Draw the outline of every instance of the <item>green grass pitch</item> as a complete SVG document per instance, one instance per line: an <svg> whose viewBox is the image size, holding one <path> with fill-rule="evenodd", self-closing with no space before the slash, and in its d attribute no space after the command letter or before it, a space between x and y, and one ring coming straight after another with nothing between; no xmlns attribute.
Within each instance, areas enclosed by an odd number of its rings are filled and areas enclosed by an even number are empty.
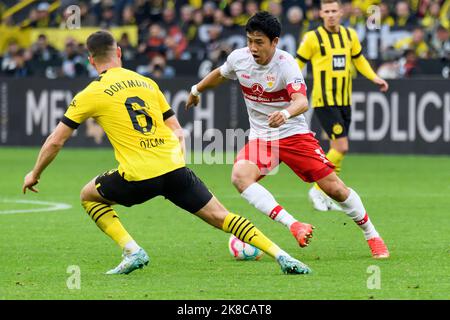
<svg viewBox="0 0 450 320"><path fill-rule="evenodd" d="M258 212L239 196L230 182L231 165L190 165L228 209L248 218L277 244L313 269L313 275L287 276L282 274L277 264L268 256L257 262L238 262L233 260L227 249L228 235L212 227L160 197L133 208L116 207L122 222L137 241L150 254L150 265L127 276L108 276L103 273L118 264L121 258L120 249L94 225L79 204L79 190L96 175L116 166L111 150L64 149L42 177L38 187L40 194L21 195L23 177L33 165L38 152L36 148L1 148L0 212L41 207L35 204L13 203L18 200L34 200L72 204L72 209L50 212L0 214L0 299L288 299L450 299L450 182L450 157L350 155L344 161L343 180L359 192L374 223L390 249L391 257L383 261L374 260L360 230L341 212L314 213L307 199L308 184L301 181L284 164L276 175L265 178L262 182L285 208L301 220L314 224L316 228L312 243L307 249L300 249L287 229ZM79 266L81 289L68 289L66 282L72 274L67 272L69 266ZM373 285L374 268L379 271L379 288L368 288L368 282Z"/></svg>

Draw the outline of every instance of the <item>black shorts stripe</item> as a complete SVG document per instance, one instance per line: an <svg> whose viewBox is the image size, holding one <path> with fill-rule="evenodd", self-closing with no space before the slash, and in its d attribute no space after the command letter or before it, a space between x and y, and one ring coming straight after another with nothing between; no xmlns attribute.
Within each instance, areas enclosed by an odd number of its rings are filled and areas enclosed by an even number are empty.
<svg viewBox="0 0 450 320"><path fill-rule="evenodd" d="M242 239L246 239L245 238L250 231L255 228L252 224L251 229L250 227L244 235L243 235Z"/></svg>
<svg viewBox="0 0 450 320"><path fill-rule="evenodd" d="M326 54L324 45L323 40L317 28L315 31L314 31L318 40L319 44L320 51L322 56L326 56L324 55Z"/></svg>
<svg viewBox="0 0 450 320"><path fill-rule="evenodd" d="M297 58L302 61L302 62L307 63L309 60L303 57L297 53L296 55L296 59Z"/></svg>
<svg viewBox="0 0 450 320"><path fill-rule="evenodd" d="M174 113L173 109L171 109L167 110L167 111L163 113L163 119L164 121L171 117L171 116L175 115L175 111Z"/></svg>
<svg viewBox="0 0 450 320"><path fill-rule="evenodd" d="M61 122L68 126L69 127L73 129L77 129L78 128L80 124L70 119L65 116L63 116L63 119L62 117Z"/></svg>
<svg viewBox="0 0 450 320"><path fill-rule="evenodd" d="M339 105L338 101L337 100L337 79L336 77L332 77L332 90L333 98L333 102L335 105Z"/></svg>
<svg viewBox="0 0 450 320"><path fill-rule="evenodd" d="M113 209L111 208L107 210L101 214L95 219L95 223L97 223L98 220L104 215L109 212L113 211Z"/></svg>
<svg viewBox="0 0 450 320"><path fill-rule="evenodd" d="M245 224L246 225L242 227L241 230L237 236L239 239L240 237L243 232L251 223L250 221L246 220L248 222Z"/></svg>
<svg viewBox="0 0 450 320"><path fill-rule="evenodd" d="M321 81L322 97L323 102L324 106L328 106L329 104L327 98L327 93L326 95L327 90L326 85L326 71L324 70L323 69L320 73L321 77Z"/></svg>
<svg viewBox="0 0 450 320"><path fill-rule="evenodd" d="M352 55L352 59L357 59L360 55L361 57L362 52L362 48L361 50L358 54L354 55Z"/></svg>

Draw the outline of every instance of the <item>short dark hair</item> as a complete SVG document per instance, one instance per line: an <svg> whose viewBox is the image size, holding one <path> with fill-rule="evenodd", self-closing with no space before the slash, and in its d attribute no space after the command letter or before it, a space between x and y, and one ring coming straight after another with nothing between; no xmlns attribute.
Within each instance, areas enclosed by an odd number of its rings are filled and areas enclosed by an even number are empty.
<svg viewBox="0 0 450 320"><path fill-rule="evenodd" d="M257 31L261 32L267 36L271 41L280 36L281 30L281 25L277 18L269 13L265 11L261 11L252 16L247 22L245 29L246 29L246 32L251 33Z"/></svg>
<svg viewBox="0 0 450 320"><path fill-rule="evenodd" d="M101 30L103 31L98 31L94 33L89 36L86 43L89 53L95 60L99 61L103 61L107 60L110 56L112 51L116 48L116 42L112 34L107 31Z"/></svg>
<svg viewBox="0 0 450 320"><path fill-rule="evenodd" d="M321 0L321 5L325 4L336 3L334 2L338 3L339 7L340 5L341 7L342 3L340 0Z"/></svg>

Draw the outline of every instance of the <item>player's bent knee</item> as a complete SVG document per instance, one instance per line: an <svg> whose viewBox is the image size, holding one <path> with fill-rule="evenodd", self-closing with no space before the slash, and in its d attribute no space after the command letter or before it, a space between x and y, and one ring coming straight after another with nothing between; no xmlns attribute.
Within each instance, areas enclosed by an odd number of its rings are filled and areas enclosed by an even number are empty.
<svg viewBox="0 0 450 320"><path fill-rule="evenodd" d="M259 174L258 170L254 168L245 164L241 164L237 163L233 168L231 176L231 181L233 185L237 188L239 192L243 192L248 186L257 181Z"/></svg>

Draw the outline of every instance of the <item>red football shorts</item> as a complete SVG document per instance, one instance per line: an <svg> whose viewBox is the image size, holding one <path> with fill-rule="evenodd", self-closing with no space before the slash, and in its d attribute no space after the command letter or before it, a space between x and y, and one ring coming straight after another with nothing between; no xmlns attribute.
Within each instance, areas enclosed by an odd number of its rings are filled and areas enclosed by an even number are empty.
<svg viewBox="0 0 450 320"><path fill-rule="evenodd" d="M269 141L258 139L250 140L239 152L236 158L235 163L241 160L247 160L257 165L261 172L262 176L266 175L276 167L283 162L293 170L300 178L306 182L314 182L323 178L330 174L333 170L335 166L327 159L317 140L311 132L306 134L298 134L277 140Z"/></svg>

